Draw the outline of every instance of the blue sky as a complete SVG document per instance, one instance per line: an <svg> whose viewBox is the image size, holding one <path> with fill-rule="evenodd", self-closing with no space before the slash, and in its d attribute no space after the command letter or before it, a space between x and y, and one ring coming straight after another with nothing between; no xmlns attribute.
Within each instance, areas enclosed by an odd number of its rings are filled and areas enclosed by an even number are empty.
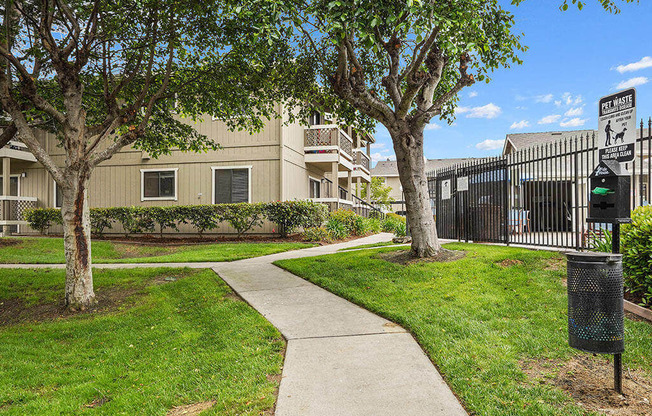
<svg viewBox="0 0 652 416"><path fill-rule="evenodd" d="M652 44L649 26L652 21L652 2L641 0L639 4L622 4L620 15L606 13L596 0L588 0L582 11L572 6L565 12L558 10L562 0L525 0L519 7L510 6L509 1L501 1L516 17L516 33L524 32L522 42L530 48L520 55L525 62L521 65L495 71L490 84L478 83L460 92L459 108L454 125L434 119L425 131L425 154L427 158L471 157L493 156L499 154L506 134L522 132L558 131L597 128L597 103L600 97L630 86L637 88L637 117L647 119L652 113ZM388 132L380 124L375 135L377 143L371 148L375 160L395 159Z"/></svg>

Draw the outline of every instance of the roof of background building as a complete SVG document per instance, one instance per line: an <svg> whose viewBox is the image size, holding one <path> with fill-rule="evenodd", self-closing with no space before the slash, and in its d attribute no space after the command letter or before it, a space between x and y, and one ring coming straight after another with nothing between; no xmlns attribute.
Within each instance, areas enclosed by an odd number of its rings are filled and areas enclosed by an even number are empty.
<svg viewBox="0 0 652 416"><path fill-rule="evenodd" d="M397 161L386 160L377 162L376 166L371 169L371 176L398 176ZM436 170L453 165L465 162L476 158L450 158L446 159L428 159L426 165L426 172Z"/></svg>
<svg viewBox="0 0 652 416"><path fill-rule="evenodd" d="M523 149L538 145L555 142L565 138L573 138L588 134L592 134L596 130L575 130L571 131L558 131L529 133L522 133L506 134L506 142L509 141L516 150ZM505 147L503 151L504 154Z"/></svg>

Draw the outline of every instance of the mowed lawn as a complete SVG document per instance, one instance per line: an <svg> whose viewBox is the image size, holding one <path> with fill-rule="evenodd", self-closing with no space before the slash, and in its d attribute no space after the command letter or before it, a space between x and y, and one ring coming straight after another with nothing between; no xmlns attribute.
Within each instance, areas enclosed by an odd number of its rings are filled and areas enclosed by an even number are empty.
<svg viewBox="0 0 652 416"><path fill-rule="evenodd" d="M283 360L284 342L279 332L243 301L239 300L213 271L208 270L157 269L96 270L94 274L98 298L113 298L111 307L105 302L100 311L60 317L41 317L41 322L30 322L28 313L12 324L0 324L0 415L76 415L80 414L127 415L166 415L173 407L196 403L215 402L203 415L261 415L273 408ZM9 269L2 271L0 279L0 305L18 305L36 316L49 306L60 304L63 291L64 270L41 270L37 271Z"/></svg>
<svg viewBox="0 0 652 416"><path fill-rule="evenodd" d="M297 242L277 243L249 243L245 242L193 244L177 246L170 245L166 246L134 244L128 244L102 240L92 241L92 254L94 263L150 263L173 262L213 262L232 261L310 247L315 245ZM36 238L24 237L22 238L0 238L0 263L31 263L52 264L65 262L63 238Z"/></svg>
<svg viewBox="0 0 652 416"><path fill-rule="evenodd" d="M579 355L587 356L568 347L567 335L566 290L561 280L565 275L565 259L558 253L503 247L456 243L445 245L449 249L468 251L466 257L449 263L423 263L403 266L380 259L378 254L401 248L389 248L339 253L333 255L280 261L275 264L395 322L412 332L470 413L480 415L579 415L591 414L577 405L567 393L544 382L529 380L521 367L530 360L552 360L556 363L564 363ZM645 322L635 322L628 319L626 323L626 351L622 361L632 370L652 377L652 326ZM607 380L611 377L611 369L606 369Z"/></svg>

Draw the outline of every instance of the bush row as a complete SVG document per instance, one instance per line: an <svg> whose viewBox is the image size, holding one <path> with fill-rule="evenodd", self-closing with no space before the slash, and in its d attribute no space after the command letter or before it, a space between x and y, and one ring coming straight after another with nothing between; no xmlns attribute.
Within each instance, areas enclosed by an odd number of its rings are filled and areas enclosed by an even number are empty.
<svg viewBox="0 0 652 416"><path fill-rule="evenodd" d="M637 207L631 214L632 224L623 225L621 231L621 251L623 255L623 264L626 289L634 294L641 296L645 305L652 306L652 206Z"/></svg>
<svg viewBox="0 0 652 416"><path fill-rule="evenodd" d="M117 224L121 225L126 235L158 232L162 235L165 229L173 229L179 231L179 224L189 224L195 228L201 237L204 232L216 229L222 223L227 223L237 231L239 237L251 229L261 226L265 219L277 224L281 235L285 236L302 228L320 227L328 217L328 211L325 205L310 201L287 201L283 202L222 204L210 205L175 206L92 208L90 214L92 233L100 236ZM26 211L24 216L31 228L43 233L53 225L63 223L60 210L52 208L39 208Z"/></svg>
<svg viewBox="0 0 652 416"><path fill-rule="evenodd" d="M331 213L325 226L306 228L303 234L304 241L331 241L343 239L353 236L361 236L381 232L392 232L399 236L405 236L405 219L399 215L393 214L389 214L382 220L378 218L365 218L360 216L349 210L340 209Z"/></svg>

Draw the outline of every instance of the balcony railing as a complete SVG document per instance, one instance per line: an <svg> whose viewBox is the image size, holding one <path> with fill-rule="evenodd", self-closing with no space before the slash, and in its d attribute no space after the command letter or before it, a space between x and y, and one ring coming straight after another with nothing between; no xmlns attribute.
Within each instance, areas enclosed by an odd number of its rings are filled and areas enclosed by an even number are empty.
<svg viewBox="0 0 652 416"><path fill-rule="evenodd" d="M349 159L353 159L353 142L349 136L335 125L316 125L305 129L304 138L304 146L312 151L316 151L330 153L334 153L340 150L347 155Z"/></svg>
<svg viewBox="0 0 652 416"><path fill-rule="evenodd" d="M25 210L36 208L38 199L36 197L16 196L0 196L0 225L13 225L23 223L26 221L24 216Z"/></svg>
<svg viewBox="0 0 652 416"><path fill-rule="evenodd" d="M358 150L357 152L356 163L358 166L362 166L364 168L368 171L370 171L370 159L368 155L363 151L362 150Z"/></svg>

